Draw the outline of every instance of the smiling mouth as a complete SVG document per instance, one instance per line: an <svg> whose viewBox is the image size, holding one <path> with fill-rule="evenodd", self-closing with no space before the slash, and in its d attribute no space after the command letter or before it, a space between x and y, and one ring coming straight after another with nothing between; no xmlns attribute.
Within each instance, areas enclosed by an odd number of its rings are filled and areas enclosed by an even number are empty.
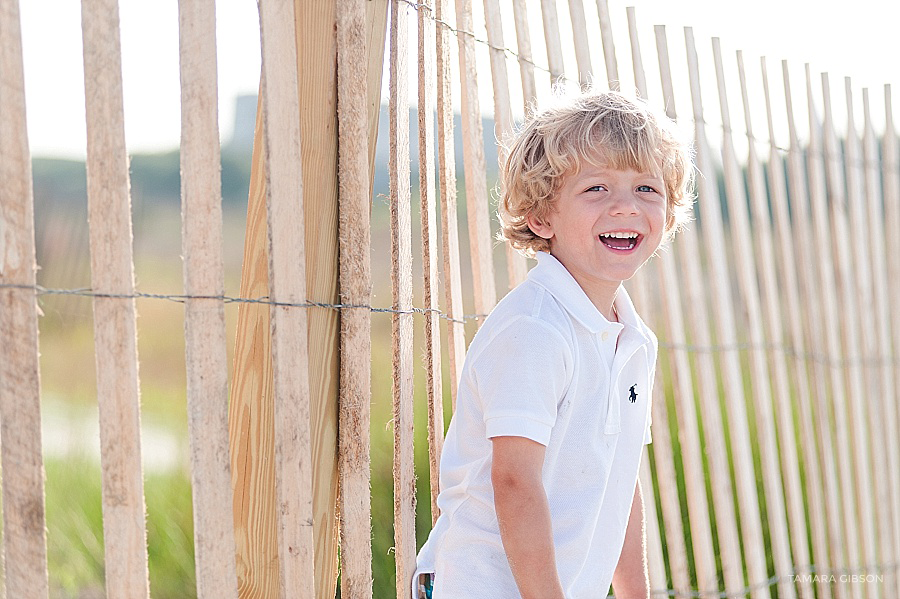
<svg viewBox="0 0 900 599"><path fill-rule="evenodd" d="M604 245L613 250L620 251L628 251L634 249L640 241L642 236L635 232L612 232L599 235L599 239Z"/></svg>

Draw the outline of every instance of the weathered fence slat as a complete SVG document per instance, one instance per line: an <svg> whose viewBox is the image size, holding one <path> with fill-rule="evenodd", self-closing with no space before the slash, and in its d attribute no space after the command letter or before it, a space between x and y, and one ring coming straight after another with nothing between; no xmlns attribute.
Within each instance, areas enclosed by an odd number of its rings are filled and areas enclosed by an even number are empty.
<svg viewBox="0 0 900 599"><path fill-rule="evenodd" d="M781 475L770 384L770 376L765 351L766 342L762 323L763 319L753 246L751 238L744 179L736 156L731 129L731 121L719 38L712 38L712 44L723 130L722 156L735 268L746 318L747 334L751 350L749 354L751 386L751 397L754 402L756 430L760 448L761 469L767 509L769 537L780 597L795 597L795 591L791 578L792 564ZM749 439L746 447L748 457L752 455ZM793 426L785 431L792 436ZM742 505L742 520L747 517ZM756 496L755 481L752 495Z"/></svg>
<svg viewBox="0 0 900 599"><path fill-rule="evenodd" d="M534 65L531 46L531 40L526 0L513 0L513 7L517 46L518 60L523 93L523 100L526 113L536 98L537 90L534 72Z"/></svg>
<svg viewBox="0 0 900 599"><path fill-rule="evenodd" d="M591 80L593 73L591 62L590 49L590 45L588 37L584 5L584 0L568 0L569 13L572 30L572 37L574 44L577 68L577 77L579 82L582 86L586 86Z"/></svg>
<svg viewBox="0 0 900 599"><path fill-rule="evenodd" d="M779 294L784 290L789 318L797 318L790 326L797 331L797 353L803 346L797 304L796 278L791 255L781 255L785 251L793 251L790 246L790 235L774 240L772 234L772 217L769 210L770 196L776 227L787 227L785 180L783 162L776 146L769 87L765 59L761 58L762 80L766 102L769 151L767 169L770 185L768 196L762 167L755 145L748 88L742 55L738 53L738 60L747 137L749 145L748 169L752 219L760 260L758 269L763 299L763 317L769 342L777 346L786 345ZM793 380L788 371L789 361L785 352L769 352L779 432L784 441L780 444L795 567L796 572L809 572L812 565L807 542L807 528L803 494L794 431L790 380L796 381L802 444L809 491L809 508L812 530L813 545L818 563L827 563L827 542L823 525L821 479L810 420L808 374L803 363L796 360ZM781 287L777 281L776 249L781 256L782 266L789 274ZM803 576L798 582L800 597L813 596L811 582ZM830 586L820 583L821 591L830 597Z"/></svg>
<svg viewBox="0 0 900 599"><path fill-rule="evenodd" d="M631 6L626 8L630 45L635 82L635 86L638 91L640 97L646 100L649 98L647 87L646 78L640 49L638 29L636 17L635 7Z"/></svg>
<svg viewBox="0 0 900 599"><path fill-rule="evenodd" d="M371 300L369 144L367 114L367 43L365 38L366 4L361 0L337 3L337 108L342 117L338 121L339 238L340 242L340 302L354 305L368 305ZM341 596L356 599L372 598L372 572L370 480L371 313L364 309L343 310L340 320L341 361L340 366L339 439L341 570Z"/></svg>
<svg viewBox="0 0 900 599"><path fill-rule="evenodd" d="M898 162L897 133L894 125L891 85L885 85L884 90L885 118L885 129L882 145L882 167L884 210L884 234L886 242L887 276L890 297L900 297L900 236L887 233L900 230L900 222L900 166ZM900 302L893 301L891 304L890 319L894 353L890 356L894 371L893 376L896 385L900 385L900 362L897 358L900 353ZM894 544L896 555L900 558L900 504L894 504L897 509L894 530ZM894 431L900 430L900 409L896 419L886 425ZM900 594L900 574L898 574L897 593Z"/></svg>
<svg viewBox="0 0 900 599"><path fill-rule="evenodd" d="M691 536L698 587L701 593L717 593L719 588L707 497L692 373L686 348L687 342L680 292L661 293L670 346L669 357L671 361L679 440L681 449ZM702 290L693 286L700 278L696 257L699 253L695 231L688 229L679 234L677 245L657 258L660 290L675 290L686 288L694 294L702 294ZM738 544L732 501L731 513L717 510L717 528L720 548L724 547L722 560L727 584L740 572L740 554L730 553ZM664 26L655 26L655 35L664 105L670 118L676 119L675 105L666 33ZM708 439L717 430L719 445L711 444L711 468L715 474L721 474L723 447L721 440L721 420L715 423L716 429L705 419L704 431ZM714 365L709 354L698 354L698 383L715 385ZM691 340L698 344L709 343L708 323L699 307L687 315L697 322L697 335ZM717 479L713 497L714 503L731 494L730 475L724 463L726 479ZM685 285L681 285L676 270L673 253L679 256L684 266ZM668 539L677 533L677 524L664 514ZM692 295L686 297L690 307L702 300L702 296ZM710 418L720 418L717 406ZM652 432L656 440L658 426Z"/></svg>
<svg viewBox="0 0 900 599"><path fill-rule="evenodd" d="M237 598L234 534L230 503L221 500L231 494L228 436L226 336L224 310L224 272L216 58L215 5L212 0L179 0L182 128L180 161L181 165L184 276L184 293L188 296L206 296L185 300L185 339L195 547L195 562L198 597Z"/></svg>
<svg viewBox="0 0 900 599"><path fill-rule="evenodd" d="M411 216L408 100L408 44L407 23L409 6L401 0L392 0L391 7L390 86L390 145L389 173L390 178L391 272L393 309L401 313L392 313L393 411L394 447L393 452L394 508L394 550L396 569L396 585L398 596L408 593L410 581L415 569L416 551L415 524L415 498L413 395L413 336L412 289ZM476 113L476 117L480 123L480 115Z"/></svg>
<svg viewBox="0 0 900 599"><path fill-rule="evenodd" d="M562 49L560 38L559 19L556 4L556 0L541 0L542 21L547 55L548 65L550 73L551 85L555 85L557 82L565 77L565 72Z"/></svg>
<svg viewBox="0 0 900 599"><path fill-rule="evenodd" d="M843 348L840 340L839 319L840 315L836 295L828 292L837 289L829 216L826 201L826 177L820 124L814 106L814 95L810 67L806 64L806 80L810 137L808 155L809 189L820 290L822 291L828 362L830 366L831 394L837 438L838 465L845 532L845 541L848 552L847 560L842 563L851 568L857 568L861 566L855 492L855 476L851 465L852 451L848 428ZM857 597L859 593L855 586L850 588L851 596Z"/></svg>
<svg viewBox="0 0 900 599"><path fill-rule="evenodd" d="M308 370L307 310L283 304L306 302L305 261L298 84L294 8L292 0L274 0L260 4L264 136L266 151L266 194L269 249L269 296L275 304L271 306L272 363L273 367L276 493L278 521L277 531L281 595L286 597L314 598L314 560L311 445L310 440L310 394Z"/></svg>
<svg viewBox="0 0 900 599"><path fill-rule="evenodd" d="M455 411L458 382L464 359L466 344L464 327L458 231L455 158L454 149L452 96L452 85L450 65L450 44L451 32L444 23L447 17L449 0L435 0L435 17L438 23L435 42L437 90L437 145L443 264L445 295L444 311L448 316L447 324L450 379L451 405Z"/></svg>
<svg viewBox="0 0 900 599"><path fill-rule="evenodd" d="M49 592L44 502L44 482L41 435L40 372L38 345L38 309L33 288L36 282L34 211L31 161L27 133L21 34L18 0L0 0L0 131L0 231L0 284L20 286L0 288L0 441L2 460L3 526L3 554L5 569L5 596L47 598Z"/></svg>
<svg viewBox="0 0 900 599"><path fill-rule="evenodd" d="M423 302L427 312L425 316L425 341L424 364L426 379L426 394L428 421L429 473L432 523L436 522L438 516L437 497L439 490L439 464L444 435L443 400L441 362L440 320L439 313L437 219L435 193L435 159L434 136L435 96L435 24L431 18L432 0L425 0L418 13L418 116L420 195L420 204L423 262Z"/></svg>
<svg viewBox="0 0 900 599"><path fill-rule="evenodd" d="M494 96L494 111L495 133L498 143L498 162L502 163L505 159L505 146L513 130L513 121L509 89L509 81L504 48L504 42L499 0L484 0L485 19L488 41L491 47L489 52ZM527 271L525 258L509 244L505 244L505 253L507 261L508 289L512 289L525 279Z"/></svg>
<svg viewBox="0 0 900 599"><path fill-rule="evenodd" d="M597 0L597 5L604 59L606 68L608 85L611 90L620 90L620 85L618 67L615 50L610 15L607 0Z"/></svg>
<svg viewBox="0 0 900 599"><path fill-rule="evenodd" d="M82 0L82 17L87 135L87 181L90 233L92 290L99 294L121 295L126 297L93 297L95 347L100 423L106 586L109 597L148 597L149 591L140 434L140 417L131 216L127 158L125 145L118 7L116 0Z"/></svg>
<svg viewBox="0 0 900 599"><path fill-rule="evenodd" d="M490 215L487 191L482 118L479 106L474 41L471 35L458 35L459 72L461 80L461 104L463 151L468 224L475 306L476 313L482 315L480 321L491 310L496 302L496 292L492 254L492 241L490 229ZM472 31L473 24L471 0L456 0L457 29L464 31Z"/></svg>
<svg viewBox="0 0 900 599"><path fill-rule="evenodd" d="M840 219L835 219L833 226L842 225L843 229L835 229L835 234L850 232L856 242L851 245L850 255L843 251L847 264L850 286L846 291L846 301L850 300L858 308L874 308L869 253L870 243L863 196L862 152L854 118L851 78L845 78L845 92L847 116L847 130L845 135L843 169L846 186L846 202L833 204L832 210L840 210ZM879 562L877 552L877 540L884 535L875 533L890 530L889 515L884 509L890 510L887 473L880 471L875 452L881 452L887 445L881 434L881 401L851 401L857 421L854 424L855 451L863 460L871 485L859 490L859 502L867 504L869 518L861 524L865 551L864 564L867 568ZM858 365L855 370L860 384L852 395L875 398L881 395L875 355L875 330L858 310L854 310L847 319L846 334L852 328L856 343ZM880 584L869 591L869 597L880 597ZM851 305L844 304L844 315Z"/></svg>
<svg viewBox="0 0 900 599"><path fill-rule="evenodd" d="M879 532L881 563L896 563L900 556L900 546L896 545L898 527L900 527L900 444L894 425L897 421L895 381L893 377L889 305L887 290L884 229L880 223L886 222L882 210L883 192L879 170L879 159L870 106L868 89L863 88L864 125L863 140L863 153L865 192L863 196L864 208L863 218L868 218L871 225L869 232L870 240L873 294L876 319L882 326L877 327L875 356L878 361L878 371L880 379L883 417L877 425L881 427L887 455L883 463L889 483L888 500L888 516L892 526ZM885 590L895 588L898 582L898 572L886 572Z"/></svg>

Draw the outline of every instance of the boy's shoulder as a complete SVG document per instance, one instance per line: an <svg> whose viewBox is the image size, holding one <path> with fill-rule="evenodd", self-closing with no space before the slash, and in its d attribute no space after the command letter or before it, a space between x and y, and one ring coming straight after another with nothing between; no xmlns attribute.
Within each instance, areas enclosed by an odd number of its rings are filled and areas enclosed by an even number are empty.
<svg viewBox="0 0 900 599"><path fill-rule="evenodd" d="M463 376L478 388L502 381L505 389L514 388L513 379L521 383L528 380L530 376L539 373L545 381L556 380L563 389L572 376L577 354L577 345L571 323L564 310L547 290L531 281L526 280L510 292L494 307L469 345L463 368Z"/></svg>
<svg viewBox="0 0 900 599"><path fill-rule="evenodd" d="M476 354L485 349L499 338L514 337L524 342L542 338L544 345L572 346L573 340L571 320L566 311L546 288L530 280L526 280L511 291L494 307L476 334L470 345L469 354Z"/></svg>

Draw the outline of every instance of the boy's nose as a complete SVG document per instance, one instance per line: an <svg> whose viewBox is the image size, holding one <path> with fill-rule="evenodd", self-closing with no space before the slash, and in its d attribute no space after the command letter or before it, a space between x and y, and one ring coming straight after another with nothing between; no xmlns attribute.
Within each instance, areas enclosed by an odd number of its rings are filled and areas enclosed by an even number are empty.
<svg viewBox="0 0 900 599"><path fill-rule="evenodd" d="M632 216L638 214L638 210L637 199L631 194L624 192L618 192L613 195L611 204L610 205L610 213L617 216Z"/></svg>

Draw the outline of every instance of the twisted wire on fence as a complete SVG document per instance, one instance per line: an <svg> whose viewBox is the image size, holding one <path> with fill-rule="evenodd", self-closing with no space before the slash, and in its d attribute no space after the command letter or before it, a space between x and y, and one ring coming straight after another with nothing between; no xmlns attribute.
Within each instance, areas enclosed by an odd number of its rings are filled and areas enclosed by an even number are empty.
<svg viewBox="0 0 900 599"><path fill-rule="evenodd" d="M412 314L428 315L435 314L446 321L462 323L483 320L487 314L467 314L460 318L454 318L439 309L430 309L415 307L406 310L362 304L320 302L309 300L301 302L280 302L272 300L267 296L253 298L224 295L201 295L137 292L130 294L120 294L95 292L88 288L50 288L39 285L0 284L0 289L21 289L34 291L36 296L59 295L92 298L131 299L152 299L169 301L182 304L189 300L218 300L228 304L260 304L284 307L317 308L336 310L365 309L373 313L405 315ZM776 351L791 357L798 357L811 363L815 362L837 367L852 365L879 366L894 364L898 357L891 355L878 355L856 359L835 359L826 354L813 352L801 352L789 344L770 342L759 344L744 342L725 344L698 345L686 343L674 343L660 339L658 347L695 353L715 353L727 351Z"/></svg>

